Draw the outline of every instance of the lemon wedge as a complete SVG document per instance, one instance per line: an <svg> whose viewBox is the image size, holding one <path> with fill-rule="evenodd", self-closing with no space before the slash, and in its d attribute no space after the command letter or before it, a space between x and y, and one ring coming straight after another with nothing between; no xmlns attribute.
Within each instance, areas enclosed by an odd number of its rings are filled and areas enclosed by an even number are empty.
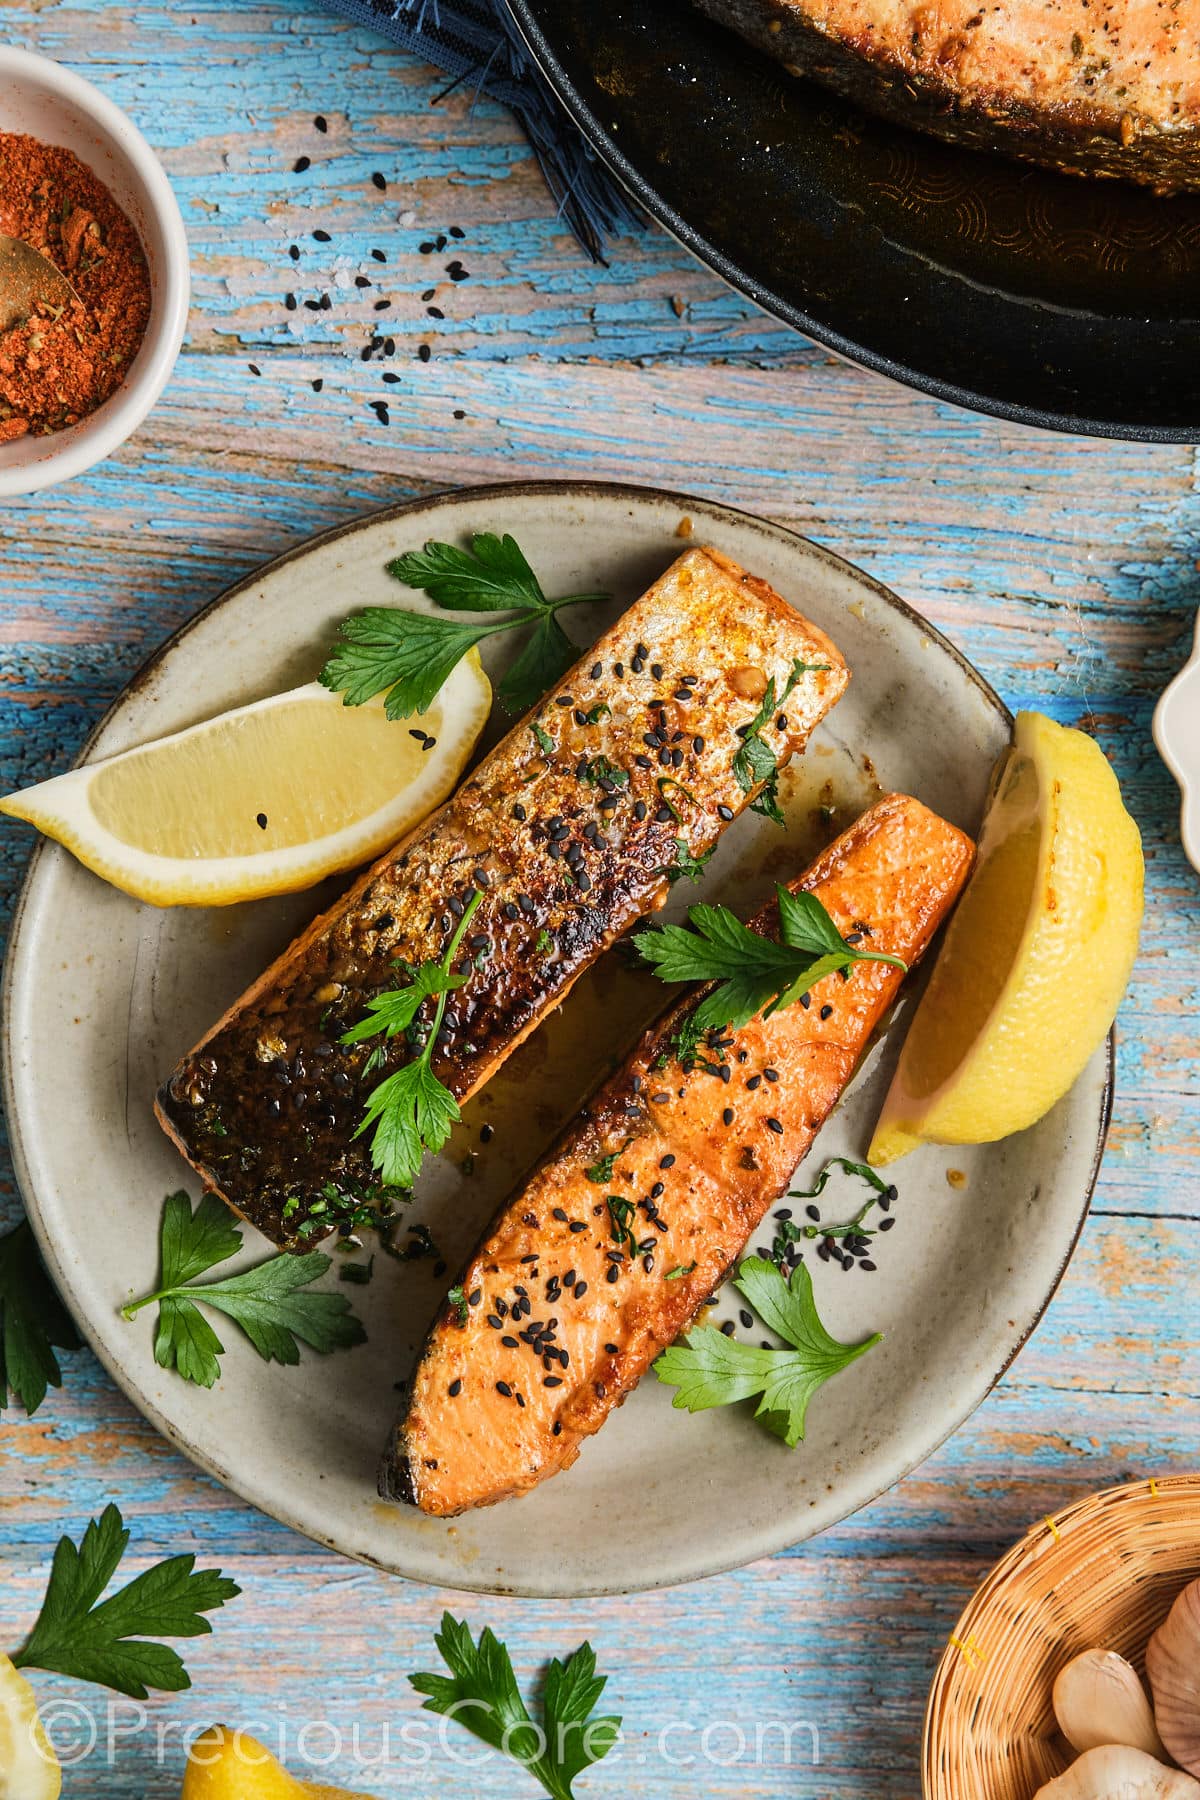
<svg viewBox="0 0 1200 1800"><path fill-rule="evenodd" d="M338 1787L324 1786L302 1782L291 1776L258 1741L246 1733L215 1725L196 1740L190 1752L180 1800L369 1800L366 1796Z"/></svg>
<svg viewBox="0 0 1200 1800"><path fill-rule="evenodd" d="M60 1764L39 1719L34 1689L6 1656L0 1655L0 1800L58 1800L62 1785Z"/></svg>
<svg viewBox="0 0 1200 1800"><path fill-rule="evenodd" d="M1115 774L1093 739L1037 713L1021 713L1016 720L1013 744L996 769L973 876L960 902L909 1032L867 1156L872 1164L888 1164L923 1142L969 1144L995 1141L1034 1124L1068 1091L1110 1028L1134 963L1143 908L1143 862L1139 831L1123 805Z"/></svg>
<svg viewBox="0 0 1200 1800"><path fill-rule="evenodd" d="M353 708L316 683L254 703L152 743L94 763L0 800L0 811L29 822L62 844L95 873L136 898L158 905L218 906L298 889L364 863L397 842L451 793L466 765L491 708L491 686L474 649L456 667L426 713L408 720L388 721L381 699Z"/></svg>

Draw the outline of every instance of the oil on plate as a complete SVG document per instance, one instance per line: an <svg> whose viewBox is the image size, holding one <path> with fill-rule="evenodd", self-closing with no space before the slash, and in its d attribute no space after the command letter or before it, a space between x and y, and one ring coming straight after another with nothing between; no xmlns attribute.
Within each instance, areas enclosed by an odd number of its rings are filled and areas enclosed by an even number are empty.
<svg viewBox="0 0 1200 1800"><path fill-rule="evenodd" d="M36 849L14 929L7 974L5 1093L22 1191L51 1273L97 1354L158 1430L246 1499L332 1548L414 1579L475 1591L580 1596L683 1581L747 1562L817 1532L877 1495L930 1453L982 1400L1027 1337L1057 1285L1085 1215L1107 1123L1111 1063L1104 1049L1052 1115L1003 1144L953 1152L925 1147L898 1166L897 1226L879 1241L875 1275L811 1260L821 1314L838 1338L883 1332L885 1341L813 1402L807 1441L791 1453L738 1407L691 1417L672 1409L670 1391L648 1378L567 1473L523 1499L445 1523L377 1500L374 1471L398 1396L449 1277L434 1278L432 1260L377 1257L372 1284L348 1289L370 1333L364 1347L287 1368L264 1364L231 1327L219 1385L203 1392L154 1364L150 1315L123 1322L121 1303L154 1285L161 1197L191 1175L153 1121L152 1098L162 1075L336 890L329 889L225 910L154 910L104 885L53 843ZM786 828L748 814L729 829L699 889L673 894L669 917L700 895L748 910L883 791L904 788L970 831L1011 721L998 696L930 626L869 578L789 531L708 503L648 490L575 483L480 488L388 510L313 540L223 595L173 638L116 702L84 753L105 756L315 676L340 618L363 605L404 602L384 563L429 539L505 530L517 537L550 592L610 590L613 602L572 613L572 634L588 642L690 541L711 542L764 578L833 636L853 670L850 691L782 782ZM470 1104L445 1154L427 1168L403 1224L426 1224L453 1271L499 1203L657 1007L662 990L611 952ZM862 1157L901 1037L910 993L811 1152L808 1171L836 1152ZM831 1183L822 1202L828 1220L858 1207L861 1188ZM246 1262L265 1249L247 1229ZM718 1301L717 1320L735 1313L731 1294Z"/></svg>

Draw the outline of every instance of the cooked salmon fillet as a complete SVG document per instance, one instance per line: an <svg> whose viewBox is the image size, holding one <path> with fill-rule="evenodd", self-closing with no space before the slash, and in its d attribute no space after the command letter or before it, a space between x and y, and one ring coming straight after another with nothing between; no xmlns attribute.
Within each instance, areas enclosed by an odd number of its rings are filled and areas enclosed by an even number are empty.
<svg viewBox="0 0 1200 1800"><path fill-rule="evenodd" d="M996 149L1072 172L1118 176L1168 191L1200 188L1200 30L1194 0L998 0L979 6L972 0L698 0L703 8L800 74L812 77L901 122L976 147Z"/></svg>
<svg viewBox="0 0 1200 1800"><path fill-rule="evenodd" d="M793 1174L841 1094L903 976L893 965L862 962L817 984L804 1002L726 1034L693 1068L680 1065L675 1036L706 990L694 991L654 1026L496 1220L461 1278L462 1299L446 1305L432 1330L381 1469L381 1492L443 1517L523 1493L575 1461L580 1449L711 1296ZM817 894L843 934L868 933L871 947L916 963L964 885L974 854L970 839L912 798L894 794L875 805L790 886ZM637 1249L615 1231L608 1197L634 1204L630 1229ZM774 902L750 922L760 934L778 931Z"/></svg>
<svg viewBox="0 0 1200 1800"><path fill-rule="evenodd" d="M412 1054L403 1035L381 1049L339 1040L366 1015L369 998L405 982L401 969L441 957L471 894L482 891L464 946L466 983L450 994L432 1061L433 1072L460 1102L476 1091L603 950L639 917L662 904L680 844L701 856L760 790L741 786L734 760L773 680L777 695L797 676L791 696L762 726L761 739L783 765L847 687L848 671L834 644L767 585L712 549L685 552L475 770L446 805L364 875L337 905L311 925L178 1065L157 1096L159 1120L207 1185L282 1247L308 1246L378 1198L367 1136L356 1137L370 1091Z"/></svg>

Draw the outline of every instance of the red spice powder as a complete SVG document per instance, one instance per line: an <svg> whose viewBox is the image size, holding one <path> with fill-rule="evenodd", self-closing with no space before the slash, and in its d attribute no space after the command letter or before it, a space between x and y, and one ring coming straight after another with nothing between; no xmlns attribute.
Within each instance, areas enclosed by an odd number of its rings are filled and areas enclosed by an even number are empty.
<svg viewBox="0 0 1200 1800"><path fill-rule="evenodd" d="M103 183L73 152L23 135L0 132L0 231L31 244L57 266L74 288L79 300L62 310L42 303L30 318L0 335L0 443L31 433L48 434L78 422L105 402L120 385L141 344L149 318L151 299L149 272L136 231Z"/></svg>

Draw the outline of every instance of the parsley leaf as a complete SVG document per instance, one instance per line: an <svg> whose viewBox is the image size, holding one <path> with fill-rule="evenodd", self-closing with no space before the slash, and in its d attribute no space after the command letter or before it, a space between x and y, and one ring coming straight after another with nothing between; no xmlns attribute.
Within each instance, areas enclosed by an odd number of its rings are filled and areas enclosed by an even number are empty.
<svg viewBox="0 0 1200 1800"><path fill-rule="evenodd" d="M369 607L343 621L339 638L319 677L324 686L344 694L345 705L357 705L386 692L385 711L393 720L425 712L455 666L470 649L491 635L532 625L534 631L497 687L505 709L517 713L528 711L576 660L581 650L564 632L555 615L563 607L610 597L604 594L580 593L549 600L513 537L480 532L472 537L469 549L431 540L422 550L401 555L387 564L388 573L405 586L424 591L439 609L506 616L474 623L389 607Z"/></svg>
<svg viewBox="0 0 1200 1800"><path fill-rule="evenodd" d="M483 893L475 888L441 959L420 965L413 973L410 987L378 995L368 1003L368 1016L342 1035L341 1043L350 1045L383 1031L388 1040L411 1027L424 1000L435 999L434 1012L416 1058L394 1071L372 1090L355 1137L373 1128L372 1162L385 1185L410 1189L418 1176L425 1153L440 1151L461 1115L457 1100L431 1070L431 1056L444 1015L447 994L462 986L467 978L453 973L453 962Z"/></svg>
<svg viewBox="0 0 1200 1800"><path fill-rule="evenodd" d="M843 939L821 902L811 893L793 894L777 885L780 920L779 942L753 932L725 906L697 905L689 909L690 928L669 924L639 933L634 941L644 960L654 965L659 978L668 982L705 981L718 983L690 1017L693 1036L722 1027L739 1029L760 1011L766 1016L794 1003L828 974L848 971L857 961L883 961L905 971L907 966L901 959L881 952L860 950Z"/></svg>
<svg viewBox="0 0 1200 1800"><path fill-rule="evenodd" d="M73 1350L80 1346L75 1330L43 1267L30 1226L25 1220L0 1239L0 1410L5 1406L9 1388L31 1417L43 1402L48 1386L61 1387L62 1374L54 1349Z"/></svg>
<svg viewBox="0 0 1200 1800"><path fill-rule="evenodd" d="M178 1652L146 1637L193 1637L208 1634L212 1625L202 1616L240 1594L239 1586L216 1570L195 1571L195 1555L179 1555L153 1565L98 1605L128 1546L129 1535L117 1506L109 1504L100 1517L89 1522L78 1548L66 1535L58 1541L44 1601L33 1630L12 1661L17 1668L39 1668L106 1686L143 1701L151 1688L178 1692L192 1685Z"/></svg>
<svg viewBox="0 0 1200 1800"><path fill-rule="evenodd" d="M340 627L340 640L334 647L318 678L330 690L343 693L345 706L358 706L386 691L385 712L394 721L426 712L461 659L487 636L508 629L506 624L471 625L394 608L370 607L348 617Z"/></svg>
<svg viewBox="0 0 1200 1800"><path fill-rule="evenodd" d="M331 1259L316 1250L303 1255L278 1254L233 1277L197 1285L195 1278L241 1249L241 1234L217 1195L204 1195L193 1213L188 1195L181 1191L166 1197L160 1228L160 1281L157 1290L123 1307L123 1316L130 1321L144 1306L159 1304L154 1346L155 1362L199 1386L212 1387L218 1378L224 1346L197 1303L218 1311L235 1320L263 1359L293 1366L300 1360L297 1339L321 1354L362 1343L366 1334L344 1295L304 1291L328 1270Z"/></svg>
<svg viewBox="0 0 1200 1800"><path fill-rule="evenodd" d="M586 1179L595 1184L605 1184L612 1181L616 1162L632 1140L627 1138L621 1148L598 1158L593 1164L587 1166L584 1171Z"/></svg>
<svg viewBox="0 0 1200 1800"><path fill-rule="evenodd" d="M449 1716L494 1749L502 1750L534 1777L554 1800L574 1800L573 1782L586 1770L605 1756L619 1740L620 1717L592 1715L608 1679L595 1673L595 1653L585 1641L564 1661L550 1660L543 1681L540 1724L535 1725L519 1691L509 1652L489 1627L483 1630L476 1646L469 1625L446 1612L435 1641L451 1675L423 1672L408 1677L415 1691L426 1696L423 1709Z"/></svg>
<svg viewBox="0 0 1200 1800"><path fill-rule="evenodd" d="M447 1303L455 1310L460 1326L465 1326L468 1318L468 1302L464 1289L461 1284L456 1284L447 1291Z"/></svg>
<svg viewBox="0 0 1200 1800"><path fill-rule="evenodd" d="M672 1405L694 1412L759 1396L756 1416L791 1448L804 1438L808 1402L823 1384L881 1341L878 1333L858 1345L842 1345L827 1332L816 1312L810 1272L801 1262L788 1281L772 1262L752 1256L741 1263L734 1283L762 1320L791 1347L765 1349L729 1338L716 1327L704 1326L692 1330L685 1340L664 1352L655 1365L658 1379L678 1390Z"/></svg>
<svg viewBox="0 0 1200 1800"><path fill-rule="evenodd" d="M382 1032L388 1040L407 1030L424 1000L462 987L470 977L449 972L440 961L419 965L412 973L410 985L402 989L386 991L372 996L367 1003L367 1016L343 1034L340 1041L345 1045L361 1042Z"/></svg>
<svg viewBox="0 0 1200 1800"><path fill-rule="evenodd" d="M636 1209L633 1200L620 1195L608 1194L606 1198L610 1224L609 1238L619 1248L625 1249L632 1260L638 1254L638 1245L632 1226L636 1221Z"/></svg>
<svg viewBox="0 0 1200 1800"><path fill-rule="evenodd" d="M455 610L484 611L546 606L546 597L530 565L511 535L474 534L469 550L444 542L428 541L422 550L398 556L387 564L387 572L405 586L424 591L439 607Z"/></svg>
<svg viewBox="0 0 1200 1800"><path fill-rule="evenodd" d="M783 690L776 698L776 686L773 676L768 682L759 711L741 731L742 742L733 759L733 773L744 793L762 782L764 791L752 802L751 809L781 825L785 823L777 801L778 767L776 755L760 736L778 710L784 705L805 673L829 672L830 665L808 663L795 659Z"/></svg>
<svg viewBox="0 0 1200 1800"><path fill-rule="evenodd" d="M692 854L686 839L680 837L675 839L676 856L673 864L658 871L665 876L670 886L683 879L699 882L714 852L711 848L697 857Z"/></svg>

